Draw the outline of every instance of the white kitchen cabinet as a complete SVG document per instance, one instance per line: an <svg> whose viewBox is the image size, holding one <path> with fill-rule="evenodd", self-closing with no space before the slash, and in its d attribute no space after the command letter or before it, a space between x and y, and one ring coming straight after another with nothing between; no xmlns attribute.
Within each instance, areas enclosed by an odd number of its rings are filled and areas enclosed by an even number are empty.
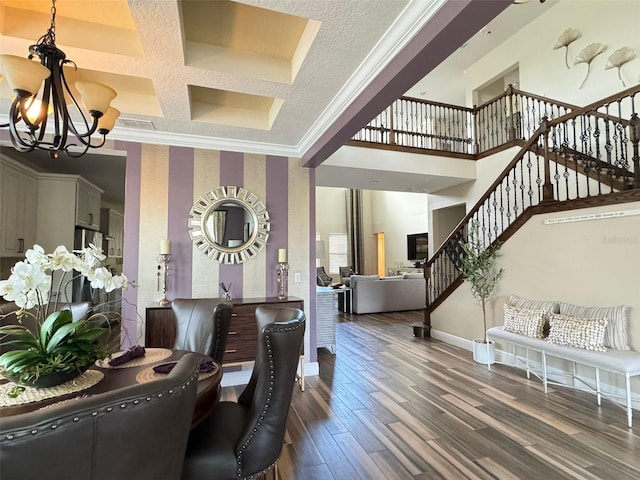
<svg viewBox="0 0 640 480"><path fill-rule="evenodd" d="M124 226L124 216L120 213L112 209L101 209L101 220L100 218L101 230L104 235L104 239L106 243L106 247L103 247L105 255L114 258L123 258Z"/></svg>
<svg viewBox="0 0 640 480"><path fill-rule="evenodd" d="M17 163L5 158L0 158L0 256L22 256L26 250L32 247L36 238L37 179L35 173Z"/></svg>
<svg viewBox="0 0 640 480"><path fill-rule="evenodd" d="M76 186L77 190L76 197L76 219L75 224L78 226L95 230L100 230L100 223L101 197L102 191L79 176Z"/></svg>
<svg viewBox="0 0 640 480"><path fill-rule="evenodd" d="M59 245L64 245L70 250L74 247L75 226L99 230L100 220L100 213L99 202L97 210L93 204L101 200L102 190L78 175L39 173L38 178L37 236L39 244L48 252L52 251ZM84 222L77 222L81 218L85 218Z"/></svg>

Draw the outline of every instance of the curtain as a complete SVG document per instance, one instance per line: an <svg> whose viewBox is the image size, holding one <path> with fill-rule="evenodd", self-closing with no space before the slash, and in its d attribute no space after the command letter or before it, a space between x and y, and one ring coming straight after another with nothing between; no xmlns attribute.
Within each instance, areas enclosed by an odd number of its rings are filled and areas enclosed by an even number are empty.
<svg viewBox="0 0 640 480"><path fill-rule="evenodd" d="M214 242L222 246L223 242L226 224L226 211L212 211L213 221L213 230Z"/></svg>
<svg viewBox="0 0 640 480"><path fill-rule="evenodd" d="M363 239L362 200L362 191L359 189L347 189L346 194L347 235L348 239L348 252L350 263L356 273L364 273Z"/></svg>

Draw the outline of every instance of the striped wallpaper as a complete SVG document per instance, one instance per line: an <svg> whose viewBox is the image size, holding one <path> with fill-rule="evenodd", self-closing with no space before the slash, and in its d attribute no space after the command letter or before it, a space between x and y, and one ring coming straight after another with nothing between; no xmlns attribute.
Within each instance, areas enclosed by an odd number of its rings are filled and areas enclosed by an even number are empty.
<svg viewBox="0 0 640 480"><path fill-rule="evenodd" d="M139 286L124 293L123 318L123 347L143 341L145 308L157 302L163 295L158 291L157 262L161 239L169 238L171 254L168 298L193 297L220 297L219 282L232 283L231 292L234 298L272 297L276 295L275 269L278 248L286 248L290 265L289 294L304 299L307 319L307 332L305 336L305 351L310 362L316 362L315 318L315 286L315 241L315 172L302 166L299 159L274 156L133 143L116 141L114 149L127 151L125 210L125 252L123 272ZM196 250L189 236L187 223L190 210L195 200L220 185L243 187L256 194L264 203L270 216L270 236L266 246L254 259L239 265L220 265ZM295 273L300 273L302 282L294 283Z"/></svg>

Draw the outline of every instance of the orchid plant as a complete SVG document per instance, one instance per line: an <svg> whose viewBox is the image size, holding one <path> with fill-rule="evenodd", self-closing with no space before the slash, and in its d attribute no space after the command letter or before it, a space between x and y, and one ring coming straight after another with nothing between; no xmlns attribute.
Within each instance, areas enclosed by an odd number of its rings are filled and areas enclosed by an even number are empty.
<svg viewBox="0 0 640 480"><path fill-rule="evenodd" d="M82 319L74 319L66 302L60 302L61 294L76 276L85 276L93 289L103 289L107 292L127 288L128 282L126 275L114 275L100 263L107 257L94 245L70 253L65 246L58 246L52 254L47 254L41 246L35 245L25 253L25 260L15 264L8 279L0 281L0 294L5 300L14 302L18 309L15 313L18 322L0 327L0 344L14 348L0 355L1 372L16 382L28 385L36 382L40 376L54 373L79 374L96 360L106 357L111 346L100 344L99 340L109 331L109 322L117 313L98 313ZM54 301L52 293L54 278L57 292ZM31 319L29 328L23 324L24 318Z"/></svg>

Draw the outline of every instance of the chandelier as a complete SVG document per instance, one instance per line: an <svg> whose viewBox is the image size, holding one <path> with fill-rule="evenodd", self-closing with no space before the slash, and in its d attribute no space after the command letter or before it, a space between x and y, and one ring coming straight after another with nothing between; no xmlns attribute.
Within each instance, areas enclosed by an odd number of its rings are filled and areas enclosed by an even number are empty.
<svg viewBox="0 0 640 480"><path fill-rule="evenodd" d="M52 0L51 15L51 24L46 33L30 46L28 59L12 55L0 55L0 72L8 82L15 95L12 101L9 116L9 123L0 125L3 128L9 127L11 142L16 149L23 152L30 152L36 149L48 151L52 158L57 158L61 151L72 157L79 157L85 154L89 148L101 148L106 140L106 136L113 128L120 112L109 105L116 95L116 91L109 87L100 83L85 81L76 81L74 85L88 114L82 108L72 93L65 77L64 66L70 65L77 71L77 66L73 61L66 59L66 54L55 46L55 32L56 0ZM75 119L70 116L69 106L74 106L78 113L74 115ZM98 140L90 138L96 131L103 137ZM53 124L51 135L47 135L47 125ZM34 56L38 56L41 62L33 61Z"/></svg>

